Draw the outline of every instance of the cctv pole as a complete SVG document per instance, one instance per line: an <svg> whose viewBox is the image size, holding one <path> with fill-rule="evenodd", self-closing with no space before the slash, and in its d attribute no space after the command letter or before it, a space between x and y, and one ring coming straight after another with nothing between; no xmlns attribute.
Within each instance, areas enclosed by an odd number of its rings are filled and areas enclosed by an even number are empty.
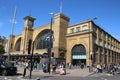
<svg viewBox="0 0 120 80"><path fill-rule="evenodd" d="M15 23L16 19L17 7L15 7L14 16L12 22L12 28L11 32L10 39L8 47L8 61L10 61L10 53L12 41L12 38L14 30Z"/></svg>

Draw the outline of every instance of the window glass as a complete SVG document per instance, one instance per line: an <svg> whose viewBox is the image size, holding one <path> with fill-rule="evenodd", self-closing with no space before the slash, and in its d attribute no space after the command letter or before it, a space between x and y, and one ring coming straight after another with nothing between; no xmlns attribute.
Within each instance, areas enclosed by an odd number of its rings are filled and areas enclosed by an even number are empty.
<svg viewBox="0 0 120 80"><path fill-rule="evenodd" d="M16 48L15 50L18 51L20 51L21 42L21 38L17 41L16 45L15 49Z"/></svg>
<svg viewBox="0 0 120 80"><path fill-rule="evenodd" d="M110 49L110 44L108 44L108 48Z"/></svg>
<svg viewBox="0 0 120 80"><path fill-rule="evenodd" d="M104 39L106 39L106 34L104 34Z"/></svg>
<svg viewBox="0 0 120 80"><path fill-rule="evenodd" d="M102 31L99 31L99 35L101 36L102 35Z"/></svg>
<svg viewBox="0 0 120 80"><path fill-rule="evenodd" d="M96 27L93 27L93 31L97 32L95 31L97 31Z"/></svg>
<svg viewBox="0 0 120 80"><path fill-rule="evenodd" d="M85 24L82 28L82 30L87 30L88 28L87 24L86 26Z"/></svg>
<svg viewBox="0 0 120 80"><path fill-rule="evenodd" d="M47 32L45 33L39 37L39 40L38 38L36 49L44 49L48 48L50 43L50 39L49 36L50 36L49 32ZM52 40L51 47L53 47L53 42Z"/></svg>
<svg viewBox="0 0 120 80"><path fill-rule="evenodd" d="M80 27L76 27L76 32L80 32Z"/></svg>
<svg viewBox="0 0 120 80"><path fill-rule="evenodd" d="M99 45L102 46L102 40L100 38L99 43Z"/></svg>
<svg viewBox="0 0 120 80"><path fill-rule="evenodd" d="M70 28L70 33L74 33L74 28L72 28L71 30Z"/></svg>

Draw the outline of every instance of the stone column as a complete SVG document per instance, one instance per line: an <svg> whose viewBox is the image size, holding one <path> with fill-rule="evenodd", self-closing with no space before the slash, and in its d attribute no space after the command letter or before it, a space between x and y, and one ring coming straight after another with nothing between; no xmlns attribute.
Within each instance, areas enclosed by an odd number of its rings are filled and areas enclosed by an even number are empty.
<svg viewBox="0 0 120 80"><path fill-rule="evenodd" d="M98 53L97 57L98 59L98 63L100 63L100 56L101 52L100 54L100 48L98 48Z"/></svg>

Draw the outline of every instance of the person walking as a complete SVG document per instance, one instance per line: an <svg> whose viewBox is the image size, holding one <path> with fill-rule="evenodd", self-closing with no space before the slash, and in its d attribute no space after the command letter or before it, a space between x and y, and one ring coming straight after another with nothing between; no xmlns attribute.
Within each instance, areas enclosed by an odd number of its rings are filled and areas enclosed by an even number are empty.
<svg viewBox="0 0 120 80"><path fill-rule="evenodd" d="M71 69L71 63L67 64L69 65L69 69Z"/></svg>
<svg viewBox="0 0 120 80"><path fill-rule="evenodd" d="M34 69L37 69L37 61L35 61L34 64Z"/></svg>
<svg viewBox="0 0 120 80"><path fill-rule="evenodd" d="M102 68L100 64L97 64L98 74L99 72L102 73Z"/></svg>

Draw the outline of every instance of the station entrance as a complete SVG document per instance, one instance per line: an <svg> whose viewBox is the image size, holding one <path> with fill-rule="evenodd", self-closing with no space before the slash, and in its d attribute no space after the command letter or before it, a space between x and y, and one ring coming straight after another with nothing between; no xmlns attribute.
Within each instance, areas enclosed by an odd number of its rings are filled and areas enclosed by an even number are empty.
<svg viewBox="0 0 120 80"><path fill-rule="evenodd" d="M79 45L75 45L72 50L72 65L81 65L79 64L84 63L86 66L86 51L85 47L81 44Z"/></svg>

